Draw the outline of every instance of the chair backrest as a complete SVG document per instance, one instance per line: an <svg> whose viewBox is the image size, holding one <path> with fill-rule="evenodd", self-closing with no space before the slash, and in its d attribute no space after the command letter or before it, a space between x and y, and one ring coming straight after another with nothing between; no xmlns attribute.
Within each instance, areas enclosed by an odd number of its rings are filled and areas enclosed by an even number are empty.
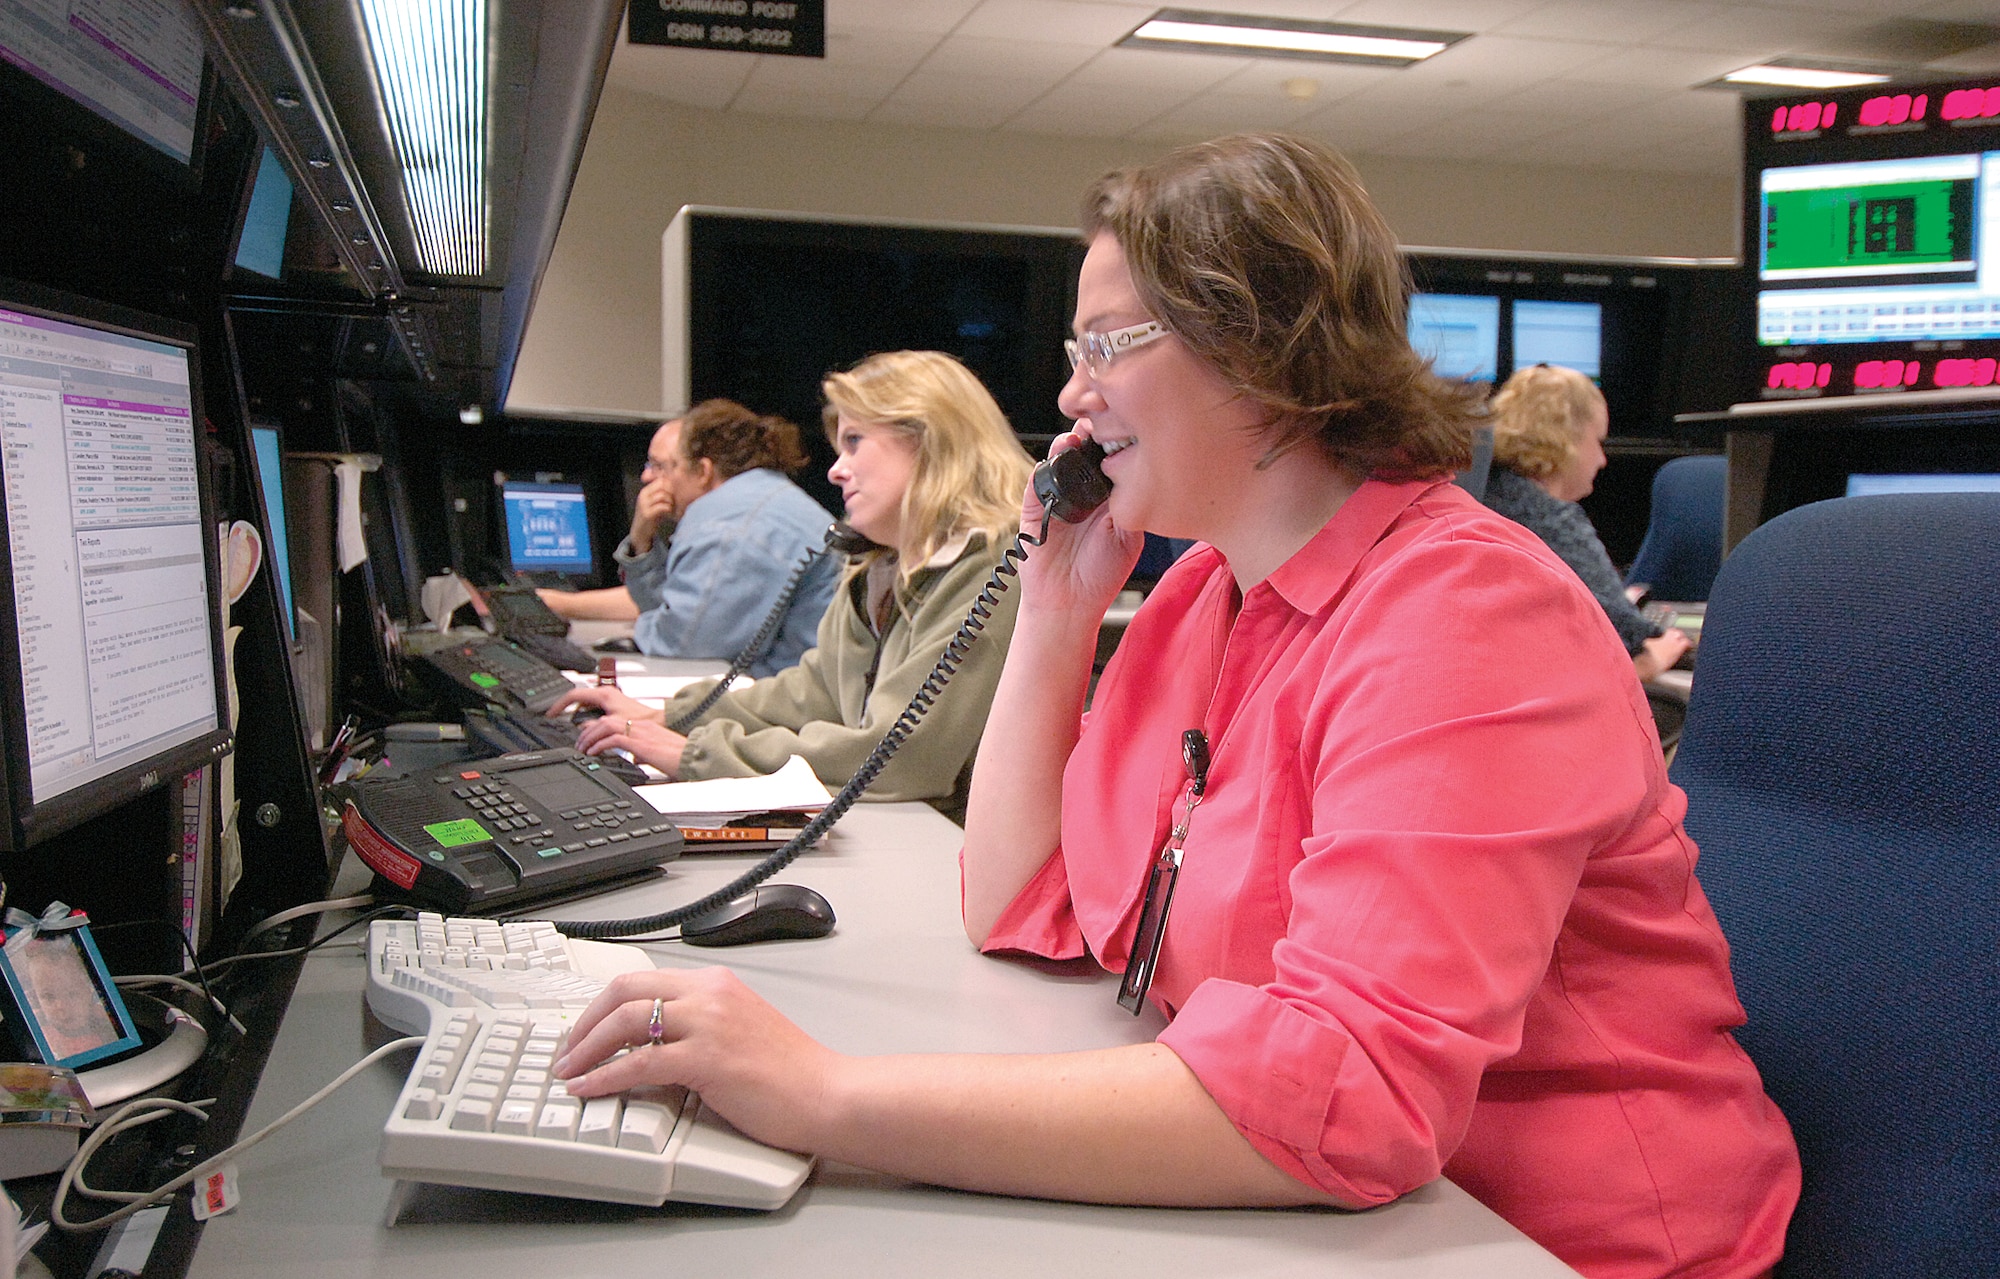
<svg viewBox="0 0 2000 1279"><path fill-rule="evenodd" d="M1655 599L1686 602L1706 600L1722 559L1727 461L1720 455L1677 457L1666 462L1654 476L1647 532L1627 578L1627 584L1645 583Z"/></svg>
<svg viewBox="0 0 2000 1279"><path fill-rule="evenodd" d="M1699 876L1731 943L1734 974L1750 1021L1738 1036L1798 1135L1805 1185L1779 1274L1823 1279L1988 1276L2000 1271L2000 861L2000 494L1851 497L1794 509L1751 533L1724 564L1708 603L1700 667L1672 777L1689 795L1688 829L1700 847Z"/></svg>

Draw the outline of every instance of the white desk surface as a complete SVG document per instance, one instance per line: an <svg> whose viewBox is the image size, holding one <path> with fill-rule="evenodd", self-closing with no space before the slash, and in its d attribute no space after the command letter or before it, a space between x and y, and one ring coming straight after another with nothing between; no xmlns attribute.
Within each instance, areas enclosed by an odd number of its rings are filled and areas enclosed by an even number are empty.
<svg viewBox="0 0 2000 1279"><path fill-rule="evenodd" d="M242 1207L209 1223L189 1273L195 1279L514 1279L626 1279L649 1275L751 1276L789 1274L873 1279L1059 1275L1392 1277L1396 1279L1575 1279L1571 1271L1449 1182L1438 1181L1389 1206L1360 1214L1328 1210L1172 1210L1100 1207L970 1194L917 1185L840 1165L822 1164L788 1207L770 1214L672 1204L653 1210L423 1185L406 1186L397 1225L386 1225L394 1184L377 1171L379 1131L413 1058L399 1053L239 1160ZM859 805L823 846L778 876L823 891L840 917L831 937L701 953L674 942L647 947L662 965L729 963L745 981L831 1048L853 1052L1066 1050L1148 1040L1159 1030L1157 1013L1134 1019L1114 1005L1114 981L1090 964L1034 964L982 958L966 942L958 921L957 828L922 804ZM361 1000L365 963L353 949L309 958L249 1115L248 1133L302 1099L389 1032L367 1020ZM661 879L547 912L555 918L633 917L695 899L754 863L750 856L683 858Z"/></svg>

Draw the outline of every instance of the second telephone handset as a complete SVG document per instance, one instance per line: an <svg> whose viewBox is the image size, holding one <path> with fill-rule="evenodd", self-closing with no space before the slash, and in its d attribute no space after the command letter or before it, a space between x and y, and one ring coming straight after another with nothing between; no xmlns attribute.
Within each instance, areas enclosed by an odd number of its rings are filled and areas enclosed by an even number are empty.
<svg viewBox="0 0 2000 1279"><path fill-rule="evenodd" d="M1085 440L1080 446L1037 464L1033 476L1033 490L1050 517L1071 523L1078 522L1103 503L1109 496L1112 486L1102 469L1106 451L1094 440Z"/></svg>

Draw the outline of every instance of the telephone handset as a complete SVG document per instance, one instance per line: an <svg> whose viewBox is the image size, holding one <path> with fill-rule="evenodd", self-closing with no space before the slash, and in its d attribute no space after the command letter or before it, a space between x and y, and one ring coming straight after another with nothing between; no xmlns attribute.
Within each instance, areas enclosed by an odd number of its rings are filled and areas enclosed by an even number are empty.
<svg viewBox="0 0 2000 1279"><path fill-rule="evenodd" d="M1108 499L1112 486L1101 469L1106 451L1094 440L1085 440L1081 445L1037 465L1033 475L1034 492L1050 517L1070 523L1078 522Z"/></svg>
<svg viewBox="0 0 2000 1279"><path fill-rule="evenodd" d="M879 549L879 545L841 521L834 521L825 533L825 548L829 551L849 556L862 554L875 549Z"/></svg>

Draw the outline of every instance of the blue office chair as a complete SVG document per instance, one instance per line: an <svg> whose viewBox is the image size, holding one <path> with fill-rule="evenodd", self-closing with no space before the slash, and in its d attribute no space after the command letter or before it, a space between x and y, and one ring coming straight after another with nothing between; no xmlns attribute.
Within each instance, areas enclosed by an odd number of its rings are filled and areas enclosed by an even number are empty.
<svg viewBox="0 0 2000 1279"><path fill-rule="evenodd" d="M1710 587L1722 560L1725 490L1727 463L1723 456L1677 457L1666 462L1654 476L1648 530L1627 578L1627 585L1645 583L1654 599L1681 602L1706 601Z"/></svg>
<svg viewBox="0 0 2000 1279"><path fill-rule="evenodd" d="M1750 1020L1738 1036L1798 1134L1805 1184L1779 1273L1792 1279L1971 1278L2000 1270L2000 743L2000 494L1851 497L1793 509L1750 534L1725 563L1709 599L1701 663L1672 777L1689 795L1688 829L1700 846L1699 876L1730 940L1736 983Z"/></svg>

